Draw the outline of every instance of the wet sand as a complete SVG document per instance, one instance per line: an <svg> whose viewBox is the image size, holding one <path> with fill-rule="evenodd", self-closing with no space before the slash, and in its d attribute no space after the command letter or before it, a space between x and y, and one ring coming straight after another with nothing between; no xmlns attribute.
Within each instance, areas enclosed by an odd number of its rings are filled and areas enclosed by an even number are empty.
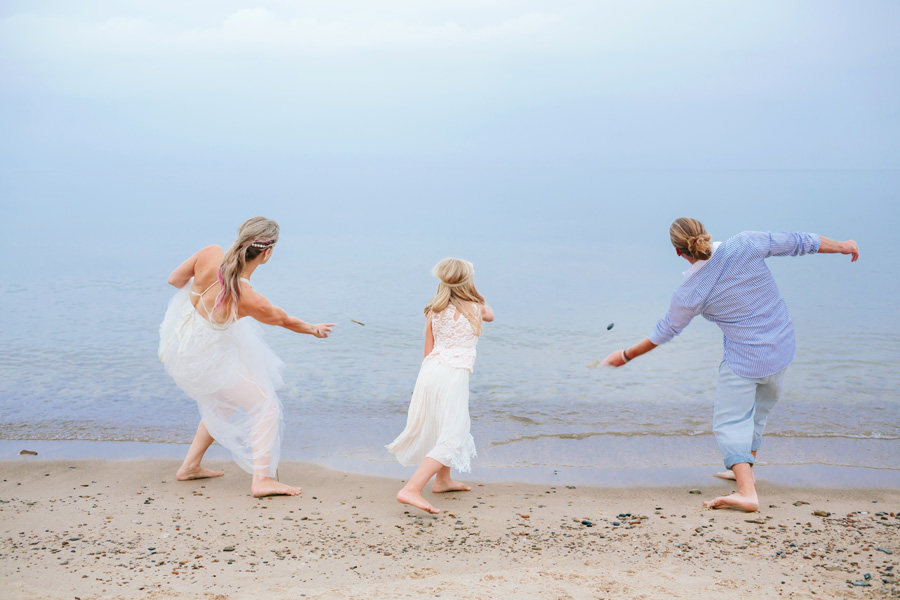
<svg viewBox="0 0 900 600"><path fill-rule="evenodd" d="M436 518L393 501L402 480L354 475L303 463L281 463L281 480L305 487L301 497L254 499L249 495L249 477L227 460L207 465L227 472L223 478L185 482L175 481L176 460L44 460L37 456L0 461L0 599L140 598L229 599L246 598L587 598L900 598L900 488L797 488L760 482L760 513L705 510L701 500L731 492L732 484L712 479L695 495L689 486L596 488L565 484L473 483L473 492L425 496L444 511Z"/></svg>

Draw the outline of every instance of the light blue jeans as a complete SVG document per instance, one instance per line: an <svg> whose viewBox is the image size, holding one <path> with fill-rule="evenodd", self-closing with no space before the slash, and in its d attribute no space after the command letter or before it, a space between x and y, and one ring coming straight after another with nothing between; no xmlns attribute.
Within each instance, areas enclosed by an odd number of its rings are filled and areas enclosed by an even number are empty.
<svg viewBox="0 0 900 600"><path fill-rule="evenodd" d="M716 391L713 420L713 431L719 447L723 454L726 468L730 469L736 464L745 463L754 464L754 458L750 451L758 451L769 412L778 400L780 396L786 368L774 374L760 378L745 378L734 373L724 360L719 367L719 376Z"/></svg>

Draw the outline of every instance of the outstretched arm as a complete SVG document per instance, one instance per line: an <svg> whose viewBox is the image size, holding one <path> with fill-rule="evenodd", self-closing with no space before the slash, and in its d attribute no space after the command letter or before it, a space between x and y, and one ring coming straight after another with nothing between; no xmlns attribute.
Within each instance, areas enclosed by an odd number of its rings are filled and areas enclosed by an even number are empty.
<svg viewBox="0 0 900 600"><path fill-rule="evenodd" d="M621 350L617 350L613 352L604 360L604 364L615 367L623 366L627 362L652 350L657 347L648 337L633 346Z"/></svg>
<svg viewBox="0 0 900 600"><path fill-rule="evenodd" d="M264 324L279 326L298 333L304 333L313 335L318 338L327 338L335 324L331 323L312 324L304 322L298 318L289 316L284 310L271 304L265 297L252 290L243 294L241 299L239 316L249 316Z"/></svg>
<svg viewBox="0 0 900 600"><path fill-rule="evenodd" d="M859 251L856 241L850 240L839 242L835 241L820 235L820 241L819 253L836 253L846 255L851 255L851 262L857 261L859 257Z"/></svg>

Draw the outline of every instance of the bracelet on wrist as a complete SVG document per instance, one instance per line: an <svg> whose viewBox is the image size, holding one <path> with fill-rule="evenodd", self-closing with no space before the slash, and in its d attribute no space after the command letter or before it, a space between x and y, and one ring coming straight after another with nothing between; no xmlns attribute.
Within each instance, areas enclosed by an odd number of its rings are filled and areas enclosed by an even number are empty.
<svg viewBox="0 0 900 600"><path fill-rule="evenodd" d="M622 349L621 351L621 355L624 362L625 363L630 362L631 359L628 358L626 354L626 349Z"/></svg>

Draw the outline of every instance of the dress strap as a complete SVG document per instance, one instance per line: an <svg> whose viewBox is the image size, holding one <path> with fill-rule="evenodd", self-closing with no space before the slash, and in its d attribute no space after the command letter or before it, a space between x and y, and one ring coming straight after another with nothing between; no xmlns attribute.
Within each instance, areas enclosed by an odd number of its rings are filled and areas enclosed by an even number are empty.
<svg viewBox="0 0 900 600"><path fill-rule="evenodd" d="M241 277L240 280L241 281L246 283L252 287L252 285L249 279Z"/></svg>
<svg viewBox="0 0 900 600"><path fill-rule="evenodd" d="M197 295L202 297L204 295L218 283L218 281L214 281L211 285L207 287L204 291L199 293L192 290L190 290L190 294Z"/></svg>
<svg viewBox="0 0 900 600"><path fill-rule="evenodd" d="M191 290L191 294L199 296L199 304L201 304L208 317L208 320L212 321L212 313L208 308L204 300L203 296L215 286L219 282L216 280L202 292L198 293Z"/></svg>

